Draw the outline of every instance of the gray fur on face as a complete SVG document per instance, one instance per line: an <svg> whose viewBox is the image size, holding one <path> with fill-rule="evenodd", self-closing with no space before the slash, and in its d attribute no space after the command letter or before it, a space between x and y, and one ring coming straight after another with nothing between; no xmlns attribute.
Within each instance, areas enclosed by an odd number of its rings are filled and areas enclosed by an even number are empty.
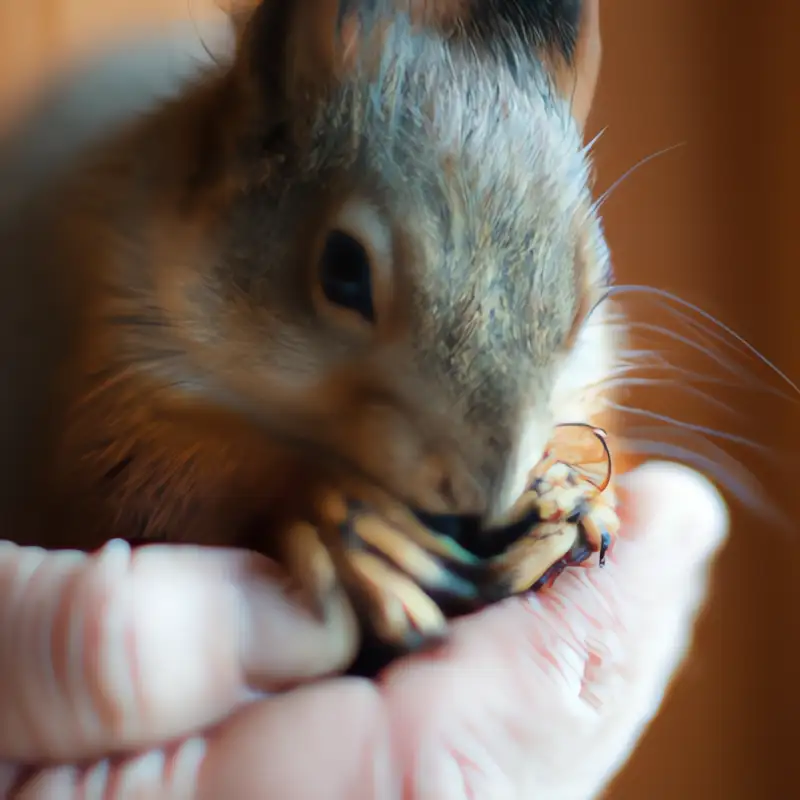
<svg viewBox="0 0 800 800"><path fill-rule="evenodd" d="M281 188L259 211L245 211L246 227L275 226L274 215L265 223L262 213L279 214L278 228L291 230L298 218L315 214L313 201L330 184L334 205L353 195L375 205L387 222L408 244L408 250L391 265L410 283L413 342L406 355L413 365L398 363L397 370L430 387L430 404L441 412L467 420L471 432L497 439L505 453L513 446L531 404L545 417L565 341L575 319L585 280L575 269L580 235L593 225L586 158L567 101L557 95L533 51L524 42L507 40L502 54L476 50L463 41L449 42L432 33L413 32L400 17L383 39L378 65L356 67L315 109L301 148L288 157ZM277 252L270 243L267 269L298 270L287 251Z"/></svg>

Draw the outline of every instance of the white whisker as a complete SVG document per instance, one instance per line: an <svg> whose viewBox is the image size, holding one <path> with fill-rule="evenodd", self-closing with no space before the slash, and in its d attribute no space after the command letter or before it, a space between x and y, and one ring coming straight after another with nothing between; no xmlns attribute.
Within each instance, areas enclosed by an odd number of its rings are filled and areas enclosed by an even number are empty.
<svg viewBox="0 0 800 800"><path fill-rule="evenodd" d="M652 378L620 378L604 382L604 386L609 389L622 389L632 387L668 387L700 398L710 405L737 417L742 417L743 415L724 402L712 397L697 387L687 384L676 384L675 380Z"/></svg>
<svg viewBox="0 0 800 800"><path fill-rule="evenodd" d="M642 167L650 162L679 148L685 145L685 143L678 143L651 154L643 158L627 170L616 180L611 185L597 200L594 204L595 211L599 211L615 190L620 186L630 177Z"/></svg>
<svg viewBox="0 0 800 800"><path fill-rule="evenodd" d="M770 452L768 448L744 437L696 424L690 423L646 409L631 407L609 401L608 406L617 411L658 421L706 436L727 441L745 446L758 452L766 453Z"/></svg>
<svg viewBox="0 0 800 800"><path fill-rule="evenodd" d="M665 290L653 287L634 285L620 285L612 287L609 291L608 297L624 294L642 294L658 297L672 302L695 313L705 321L726 334L742 347L753 358L767 367L798 395L800 395L800 387L793 381L776 365L762 354L742 336L738 334L730 327L699 307ZM724 337L707 329L703 329L704 333L720 337L720 341L724 343ZM676 311L668 306L664 306L669 310Z"/></svg>

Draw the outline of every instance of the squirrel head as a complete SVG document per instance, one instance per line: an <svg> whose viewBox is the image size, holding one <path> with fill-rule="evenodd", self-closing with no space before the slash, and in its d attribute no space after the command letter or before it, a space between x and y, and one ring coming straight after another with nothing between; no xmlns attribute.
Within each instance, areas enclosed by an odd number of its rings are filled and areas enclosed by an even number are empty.
<svg viewBox="0 0 800 800"><path fill-rule="evenodd" d="M610 327L596 308L609 280L608 256L590 189L590 173L580 127L552 64L573 65L580 2L519 2L471 3L384 3L377 0L264 0L237 22L236 55L207 106L203 168L191 191L209 202L186 212L198 233L187 252L157 275L159 302L186 357L181 385L253 417L270 432L319 458L367 478L416 507L432 512L502 514L519 492L557 422L587 421L594 385L608 376L613 360Z"/></svg>

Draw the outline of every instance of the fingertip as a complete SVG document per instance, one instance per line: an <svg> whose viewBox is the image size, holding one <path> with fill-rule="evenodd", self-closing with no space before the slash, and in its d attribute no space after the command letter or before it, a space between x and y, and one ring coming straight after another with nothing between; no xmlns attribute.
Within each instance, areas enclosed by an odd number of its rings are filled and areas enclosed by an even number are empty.
<svg viewBox="0 0 800 800"><path fill-rule="evenodd" d="M621 481L622 523L619 537L608 557L606 568L592 568L564 576L557 588L557 595L570 597L576 608L590 609L605 606L615 609L617 620L625 620L626 636L641 624L638 636L646 638L644 631L655 631L680 619L685 631L707 593L710 573L716 555L725 542L729 523L729 514L725 501L710 481L690 468L667 462L651 462L633 471ZM643 614L650 619L650 626L639 618Z"/></svg>
<svg viewBox="0 0 800 800"><path fill-rule="evenodd" d="M706 558L720 547L726 538L730 522L729 508L722 495L710 480L693 469L677 463L652 461L619 478L619 484L624 493L622 513L623 521L622 538L645 539L655 545L662 543L673 548L679 547L699 560Z"/></svg>
<svg viewBox="0 0 800 800"><path fill-rule="evenodd" d="M384 702L376 687L367 681L348 678L317 684L244 708L209 737L208 752L198 779L199 797L214 800L221 797L245 800L256 797L272 797L290 800L324 797L333 800L371 800L397 797L397 780L392 759L388 719Z"/></svg>

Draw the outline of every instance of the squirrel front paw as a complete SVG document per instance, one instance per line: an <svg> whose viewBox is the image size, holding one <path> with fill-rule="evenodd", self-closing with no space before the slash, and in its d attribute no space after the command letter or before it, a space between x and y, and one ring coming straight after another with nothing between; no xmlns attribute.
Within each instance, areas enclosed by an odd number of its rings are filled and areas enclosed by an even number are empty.
<svg viewBox="0 0 800 800"><path fill-rule="evenodd" d="M601 491L593 484L586 481L579 471L563 463L556 463L543 475L536 478L518 504L521 513L530 514L530 509L536 509L541 521L530 529L529 533L492 560L497 581L509 596L551 585L566 567L591 565L591 556L597 553L599 566L604 566L606 555L615 540L620 525L616 505L616 496L612 486L607 484Z"/></svg>
<svg viewBox="0 0 800 800"><path fill-rule="evenodd" d="M354 501L337 491L330 490L320 494L313 513L314 523L296 522L284 532L283 564L300 586L310 608L323 618L333 594L344 589L361 621L364 639L361 660L352 671L361 674L371 674L394 658L438 643L446 636L449 617L478 609L492 601L496 583L495 569L483 553L474 553L446 533L432 530L409 509L386 498L376 502Z"/></svg>
<svg viewBox="0 0 800 800"><path fill-rule="evenodd" d="M498 582L512 595L550 585L566 567L589 565L593 554L598 554L598 562L602 567L619 530L616 495L612 483L612 458L604 431L586 424L565 424L557 427L543 458L531 474L529 487L509 514L510 519L538 517L538 524L531 527L530 532L493 560Z"/></svg>
<svg viewBox="0 0 800 800"><path fill-rule="evenodd" d="M532 475L530 486L512 510L504 524L492 529L483 528L477 518L418 514L399 503L371 493L369 499L354 500L342 491L327 490L319 495L312 511L313 522L302 521L287 527L283 563L302 588L309 605L323 619L333 595L344 589L361 621L363 643L351 673L371 676L395 658L440 643L447 633L449 619L484 607L505 598L548 585L568 566L586 565L595 552L601 564L618 530L615 495L609 484L610 460L593 474L583 467L590 465L584 448L579 452L573 448L553 447ZM563 461L569 455L575 463Z"/></svg>

